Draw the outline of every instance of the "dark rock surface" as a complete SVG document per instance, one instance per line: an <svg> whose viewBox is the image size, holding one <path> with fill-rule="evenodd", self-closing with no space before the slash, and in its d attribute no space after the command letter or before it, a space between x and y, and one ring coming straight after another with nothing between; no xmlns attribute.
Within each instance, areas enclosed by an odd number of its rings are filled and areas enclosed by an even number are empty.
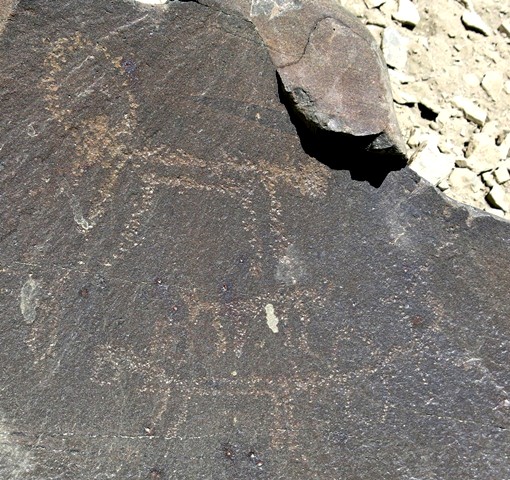
<svg viewBox="0 0 510 480"><path fill-rule="evenodd" d="M0 120L0 472L3 478L44 479L162 478L167 479L509 479L509 424L510 226L451 203L406 169L390 174L379 188L352 179L348 171L330 169L306 154L278 94L274 67L258 34L248 22L194 3L172 3L162 10L103 0L75 2L35 0L22 2L1 39L0 94L2 109Z"/></svg>
<svg viewBox="0 0 510 480"><path fill-rule="evenodd" d="M270 56L277 70L288 106L295 111L308 128L342 135L336 139L336 154L347 136L357 140L358 145L372 152L389 154L402 158L397 163L400 168L405 164L406 147L400 131L393 107L393 99L386 64L376 42L366 27L352 14L340 6L339 2L330 0L195 0L200 3L222 10L235 12L254 24L269 51ZM378 162L389 162L388 158L379 157ZM394 169L392 164L388 170Z"/></svg>

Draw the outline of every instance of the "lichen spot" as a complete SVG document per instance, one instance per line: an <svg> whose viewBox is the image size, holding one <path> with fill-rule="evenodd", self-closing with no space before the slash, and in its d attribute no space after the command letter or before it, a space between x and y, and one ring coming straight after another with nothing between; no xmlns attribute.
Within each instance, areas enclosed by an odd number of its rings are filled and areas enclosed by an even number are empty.
<svg viewBox="0 0 510 480"><path fill-rule="evenodd" d="M279 331L278 326L279 320L275 314L274 307L272 304L267 304L265 307L267 324L273 333L278 333Z"/></svg>

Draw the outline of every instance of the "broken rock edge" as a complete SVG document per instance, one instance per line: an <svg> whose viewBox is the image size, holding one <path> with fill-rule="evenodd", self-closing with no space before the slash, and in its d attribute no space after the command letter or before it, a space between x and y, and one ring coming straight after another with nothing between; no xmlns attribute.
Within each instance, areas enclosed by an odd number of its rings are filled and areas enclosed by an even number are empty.
<svg viewBox="0 0 510 480"><path fill-rule="evenodd" d="M279 88L280 98L290 114L296 114L312 135L318 132L325 132L334 134L338 134L338 143L345 142L346 138L351 137L357 146L370 153L379 156L386 156L390 157L394 160L388 167L389 171L402 169L408 164L409 160L404 147L392 139L392 135L384 130L375 134L352 136L347 133L324 128L324 120L318 118L323 116L312 107L305 112L294 98L295 92L299 87L288 89L280 74L279 69L284 69L290 65L298 63L300 59L289 64L284 64L280 67L276 66L270 55L269 57L274 66L279 85L284 88ZM194 3L217 11L229 16L235 16L242 20L251 24L264 46L270 50L263 38L260 34L255 23L234 8L229 7L221 8L205 0L168 0L172 2ZM304 56L306 49L306 45L302 55ZM390 102L390 108L393 109L393 105ZM324 18L320 18L318 22L324 20ZM392 98L387 101L393 102Z"/></svg>

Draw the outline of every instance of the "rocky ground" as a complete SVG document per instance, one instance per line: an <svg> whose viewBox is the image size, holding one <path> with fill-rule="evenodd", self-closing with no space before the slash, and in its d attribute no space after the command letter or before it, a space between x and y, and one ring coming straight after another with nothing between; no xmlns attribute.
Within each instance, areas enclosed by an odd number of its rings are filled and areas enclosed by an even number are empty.
<svg viewBox="0 0 510 480"><path fill-rule="evenodd" d="M510 220L510 2L506 0L382 0L345 0L341 3L362 20L380 43L390 70L396 110L411 156L411 168L452 198Z"/></svg>

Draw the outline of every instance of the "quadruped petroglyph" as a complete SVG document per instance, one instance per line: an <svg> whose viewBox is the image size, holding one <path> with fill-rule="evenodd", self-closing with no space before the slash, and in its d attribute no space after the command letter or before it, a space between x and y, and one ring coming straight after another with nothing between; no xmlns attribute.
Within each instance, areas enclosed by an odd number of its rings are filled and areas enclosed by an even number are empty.
<svg viewBox="0 0 510 480"><path fill-rule="evenodd" d="M508 394L505 390L509 275L508 234L499 223L472 215L447 201L407 170L388 174L380 188L352 180L348 171L329 169L308 154L279 94L274 66L252 23L236 15L192 2L172 2L163 8L100 0L85 0L77 11L73 2L43 0L23 3L7 27L0 64L1 127L0 280L2 351L0 374L0 462L11 477L38 480L42 478L157 478L200 479L423 478L432 472L439 478L508 478L505 456ZM257 2L275 23L302 11L291 9L281 15L267 2ZM272 5L287 8L300 2L276 1ZM354 161L345 147L338 154Z"/></svg>

